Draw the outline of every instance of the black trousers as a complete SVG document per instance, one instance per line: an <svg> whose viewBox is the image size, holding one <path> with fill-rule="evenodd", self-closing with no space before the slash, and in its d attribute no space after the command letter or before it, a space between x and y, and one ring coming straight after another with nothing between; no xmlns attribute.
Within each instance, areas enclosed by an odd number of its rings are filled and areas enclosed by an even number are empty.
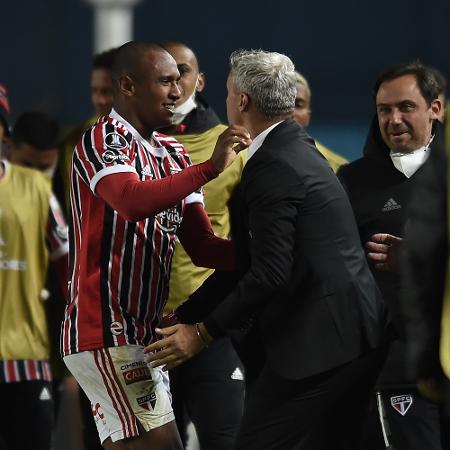
<svg viewBox="0 0 450 450"><path fill-rule="evenodd" d="M358 448L361 427L366 413L373 387L386 357L386 349L383 348L366 354L351 362L329 371L300 380L288 380L283 378L266 365L252 390L248 399L235 449L242 450L353 450Z"/></svg>
<svg viewBox="0 0 450 450"><path fill-rule="evenodd" d="M369 417L367 427L367 434L364 438L360 450L444 450L448 450L449 420L444 414L442 406L425 398L414 388L406 388L404 389L385 389L376 393L376 408L372 408L372 413Z"/></svg>
<svg viewBox="0 0 450 450"><path fill-rule="evenodd" d="M0 422L0 449L15 450L50 450L52 443L52 435L54 423L54 409L51 383L39 380L0 384L0 396L2 407L2 418Z"/></svg>
<svg viewBox="0 0 450 450"><path fill-rule="evenodd" d="M172 397L172 402L179 431L183 441L186 445L186 427L190 419L195 426L201 449L206 450L230 450L234 443L239 427L243 411L244 399L245 394L242 365L229 339L224 337L213 341L208 348L174 370L170 372L170 378Z"/></svg>

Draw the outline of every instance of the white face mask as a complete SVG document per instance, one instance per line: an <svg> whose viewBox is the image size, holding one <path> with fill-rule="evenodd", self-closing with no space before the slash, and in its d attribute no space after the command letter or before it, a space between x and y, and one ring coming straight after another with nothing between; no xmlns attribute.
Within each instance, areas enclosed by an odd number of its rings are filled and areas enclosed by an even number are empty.
<svg viewBox="0 0 450 450"><path fill-rule="evenodd" d="M430 152L430 145L434 137L433 135L428 144L414 151L406 153L390 151L390 156L394 166L398 170L402 173L408 178L409 178L425 163L429 156Z"/></svg>
<svg viewBox="0 0 450 450"><path fill-rule="evenodd" d="M196 91L199 79L197 77L197 80L193 91L189 98L182 104L178 106L174 109L174 114L172 117L172 124L176 125L180 124L189 113L197 107L196 100L195 102Z"/></svg>

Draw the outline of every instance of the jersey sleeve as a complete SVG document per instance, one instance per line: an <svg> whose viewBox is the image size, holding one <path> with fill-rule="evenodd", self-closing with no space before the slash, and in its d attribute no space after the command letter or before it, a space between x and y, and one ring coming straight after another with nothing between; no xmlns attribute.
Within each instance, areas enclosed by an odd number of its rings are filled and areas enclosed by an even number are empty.
<svg viewBox="0 0 450 450"><path fill-rule="evenodd" d="M132 139L131 134L107 122L99 122L93 127L87 130L76 145L73 157L73 165L76 172L90 188L95 195L96 184L105 176L116 173L125 172L137 172L133 166L134 154L132 151Z"/></svg>
<svg viewBox="0 0 450 450"><path fill-rule="evenodd" d="M170 155L175 159L181 170L185 168L190 167L192 164L190 157L183 144L176 140L175 138L161 134L156 132L154 136L161 145L165 146ZM204 192L202 186L200 188L188 195L185 199L185 204L198 203L204 204Z"/></svg>
<svg viewBox="0 0 450 450"><path fill-rule="evenodd" d="M49 199L49 210L46 234L47 245L51 262L68 253L69 249L68 238L68 228L59 203L52 192Z"/></svg>
<svg viewBox="0 0 450 450"><path fill-rule="evenodd" d="M204 191L203 187L201 187L195 191L187 196L185 199L185 204L200 203L204 206ZM182 159L182 163L184 167L184 168L188 167L192 165L192 162L189 156L184 147L180 144L182 148L180 152L180 156Z"/></svg>
<svg viewBox="0 0 450 450"><path fill-rule="evenodd" d="M185 204L200 203L204 206L204 198L203 189L202 187L190 194L185 198Z"/></svg>

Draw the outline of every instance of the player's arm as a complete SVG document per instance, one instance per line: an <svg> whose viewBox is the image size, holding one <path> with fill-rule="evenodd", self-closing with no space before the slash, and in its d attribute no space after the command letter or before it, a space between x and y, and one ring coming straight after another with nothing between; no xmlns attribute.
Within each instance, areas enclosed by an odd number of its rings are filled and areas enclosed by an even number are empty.
<svg viewBox="0 0 450 450"><path fill-rule="evenodd" d="M179 324L155 331L163 338L146 347L143 353L152 353L146 357L152 367L163 366L164 370L172 369L197 353L214 339L225 334L251 316L275 298L287 288L291 276L296 240L296 228L299 211L306 195L304 186L294 177L289 177L283 165L261 161L261 167L253 166L253 179L247 181L247 207L249 211L248 224L251 231L250 254L251 265L245 274L222 302L201 322L194 325L186 324Z"/></svg>
<svg viewBox="0 0 450 450"><path fill-rule="evenodd" d="M181 226L178 232L178 236L184 248L194 264L199 266L223 270L233 270L235 266L235 248L232 241L215 236L210 220L205 211L201 203L191 203L185 206L183 220Z"/></svg>
<svg viewBox="0 0 450 450"><path fill-rule="evenodd" d="M136 173L131 172L119 173L112 173L101 178L96 187L96 193L125 219L134 222L150 217L174 205L209 181L218 176L218 172L210 161L186 168L181 172L165 178L156 180L141 181Z"/></svg>
<svg viewBox="0 0 450 450"><path fill-rule="evenodd" d="M91 188L125 219L134 222L147 218L175 205L181 200L217 176L234 160L237 152L248 146L251 142L248 132L242 127L233 126L227 129L220 135L210 160L200 164L186 168L180 173L156 180L140 181L136 172L129 170L131 166L113 167L105 168L106 172L97 174L97 179L95 183L91 180Z"/></svg>

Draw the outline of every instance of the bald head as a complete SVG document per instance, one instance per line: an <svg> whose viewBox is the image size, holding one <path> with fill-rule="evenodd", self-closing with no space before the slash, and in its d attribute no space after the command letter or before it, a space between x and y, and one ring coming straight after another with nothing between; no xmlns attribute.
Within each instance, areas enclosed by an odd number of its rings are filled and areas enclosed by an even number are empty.
<svg viewBox="0 0 450 450"><path fill-rule="evenodd" d="M166 41L159 44L163 48L173 56L179 66L186 64L188 64L195 72L199 73L199 65L197 57L193 50L186 45L180 42L176 41Z"/></svg>
<svg viewBox="0 0 450 450"><path fill-rule="evenodd" d="M153 130L171 125L171 119L174 114L175 105L180 96L178 82L180 75L174 58L158 44L150 44L132 41L119 48L112 71L114 87L114 109L138 131L144 137L149 136Z"/></svg>
<svg viewBox="0 0 450 450"><path fill-rule="evenodd" d="M128 76L134 79L142 78L143 71L146 67L145 62L148 59L149 53L166 53L166 51L159 45L155 43L147 43L135 41L131 41L118 48L112 68L112 77L115 91L117 88L120 77L124 76Z"/></svg>

